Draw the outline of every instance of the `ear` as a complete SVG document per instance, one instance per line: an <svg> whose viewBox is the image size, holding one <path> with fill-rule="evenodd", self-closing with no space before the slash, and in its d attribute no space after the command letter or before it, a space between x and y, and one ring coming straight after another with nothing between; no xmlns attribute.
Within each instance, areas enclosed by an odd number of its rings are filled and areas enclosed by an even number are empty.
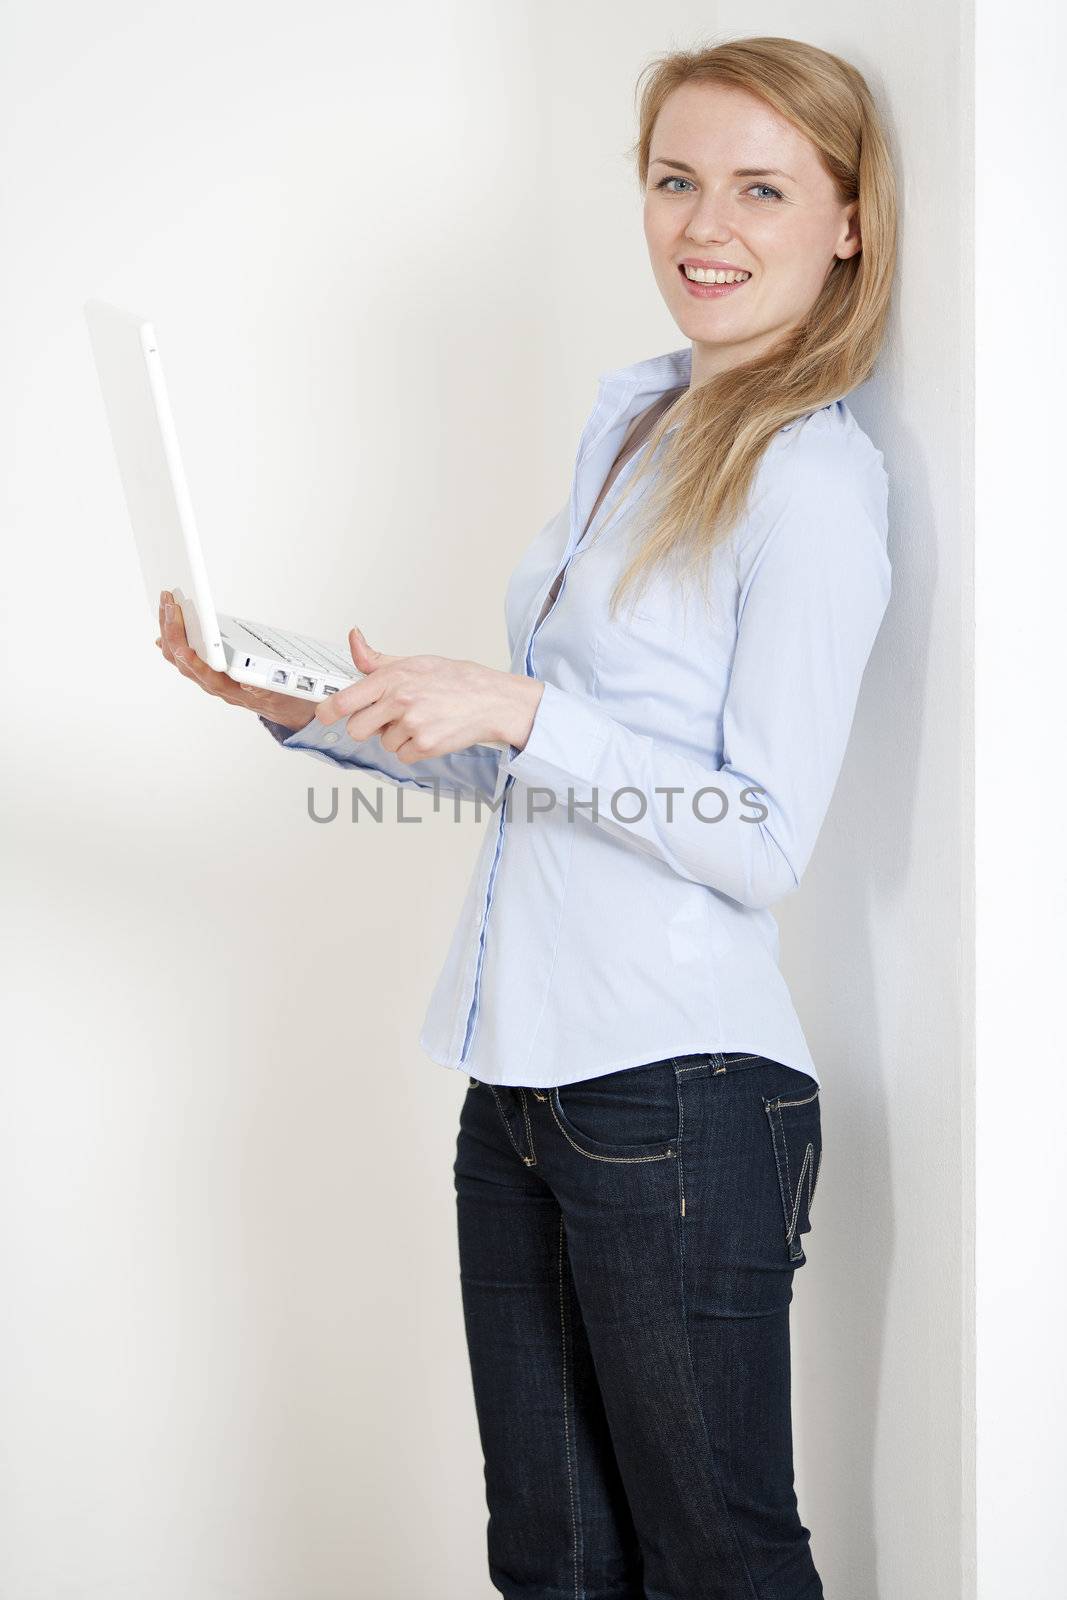
<svg viewBox="0 0 1067 1600"><path fill-rule="evenodd" d="M862 241L859 222L859 202L854 200L846 209L846 226L839 240L835 253L842 259L848 259L862 251Z"/></svg>

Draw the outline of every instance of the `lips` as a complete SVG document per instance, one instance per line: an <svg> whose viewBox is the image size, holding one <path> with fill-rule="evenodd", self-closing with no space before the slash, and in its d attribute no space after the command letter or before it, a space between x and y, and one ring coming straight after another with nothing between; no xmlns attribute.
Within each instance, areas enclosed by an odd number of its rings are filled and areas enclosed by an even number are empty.
<svg viewBox="0 0 1067 1600"><path fill-rule="evenodd" d="M689 279L686 275L684 265L679 265L678 271L685 289L689 297L707 300L723 298L738 292L752 282L751 277L731 283L704 283Z"/></svg>
<svg viewBox="0 0 1067 1600"><path fill-rule="evenodd" d="M743 271L747 273L746 279L740 280L744 282L750 281L751 274L748 270L735 267L712 266L692 261L687 261L678 264L678 270L688 282L696 281L686 277L686 267L701 270L719 272L739 272Z"/></svg>
<svg viewBox="0 0 1067 1600"><path fill-rule="evenodd" d="M690 267L694 269L729 272L744 271L751 277L750 269L743 269L735 264L711 260L702 260L695 258L686 258L678 264L680 268Z"/></svg>

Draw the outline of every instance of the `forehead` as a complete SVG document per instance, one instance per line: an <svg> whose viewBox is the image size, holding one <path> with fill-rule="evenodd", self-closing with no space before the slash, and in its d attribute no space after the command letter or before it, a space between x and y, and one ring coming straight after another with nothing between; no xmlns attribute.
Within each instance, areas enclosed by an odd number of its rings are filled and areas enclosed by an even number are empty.
<svg viewBox="0 0 1067 1600"><path fill-rule="evenodd" d="M798 178L816 178L822 169L818 153L809 138L772 107L746 90L729 85L689 82L672 91L659 111L651 137L650 160L665 156L710 169L741 167L781 168Z"/></svg>

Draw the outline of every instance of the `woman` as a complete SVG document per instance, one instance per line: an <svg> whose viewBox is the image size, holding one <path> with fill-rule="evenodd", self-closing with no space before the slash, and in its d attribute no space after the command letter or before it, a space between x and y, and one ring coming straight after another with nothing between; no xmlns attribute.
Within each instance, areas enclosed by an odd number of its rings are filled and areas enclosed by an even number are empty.
<svg viewBox="0 0 1067 1600"><path fill-rule="evenodd" d="M663 57L646 68L636 153L652 272L688 347L605 374L581 442L570 501L539 533L508 584L511 672L430 656L390 657L349 636L360 680L317 708L236 684L191 657L174 607L163 614L163 653L211 693L255 710L287 748L496 809L420 1041L438 1062L468 1071L455 1166L463 1305L485 1468L490 1576L512 1599L809 1600L823 1593L793 1489L788 1311L821 1161L820 1080L778 968L777 928L769 906L798 887L836 784L866 663L890 596L885 469L842 397L869 376L882 342L893 273L897 207L887 145L865 81L848 63L799 41L761 37Z"/></svg>

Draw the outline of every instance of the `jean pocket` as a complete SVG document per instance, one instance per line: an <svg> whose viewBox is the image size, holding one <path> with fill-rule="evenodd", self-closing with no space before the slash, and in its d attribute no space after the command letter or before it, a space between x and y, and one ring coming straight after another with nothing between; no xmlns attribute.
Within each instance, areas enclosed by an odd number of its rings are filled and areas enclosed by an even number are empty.
<svg viewBox="0 0 1067 1600"><path fill-rule="evenodd" d="M797 1087L763 1099L769 1127L783 1210L785 1241L790 1261L801 1264L805 1259L800 1236L811 1229L811 1212L821 1164L822 1146L819 1087L809 1075L796 1071Z"/></svg>
<svg viewBox="0 0 1067 1600"><path fill-rule="evenodd" d="M577 1152L590 1159L613 1162L655 1161L673 1158L677 1153L680 1110L673 1058L667 1059L552 1088L549 1092L549 1105L560 1132Z"/></svg>

